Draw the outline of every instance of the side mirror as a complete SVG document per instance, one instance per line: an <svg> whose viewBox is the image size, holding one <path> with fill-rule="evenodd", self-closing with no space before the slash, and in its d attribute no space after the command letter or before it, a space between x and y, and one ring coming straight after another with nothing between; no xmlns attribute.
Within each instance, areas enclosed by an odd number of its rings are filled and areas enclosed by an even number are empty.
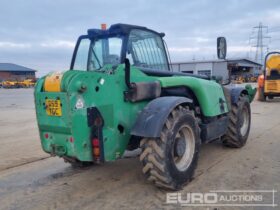
<svg viewBox="0 0 280 210"><path fill-rule="evenodd" d="M219 59L225 59L226 57L227 49L227 45L225 37L218 37L217 40L217 55Z"/></svg>

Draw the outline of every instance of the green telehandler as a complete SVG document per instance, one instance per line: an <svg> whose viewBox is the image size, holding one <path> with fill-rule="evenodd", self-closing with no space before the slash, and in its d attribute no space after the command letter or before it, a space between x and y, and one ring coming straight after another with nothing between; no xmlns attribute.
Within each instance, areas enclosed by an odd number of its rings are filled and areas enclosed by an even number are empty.
<svg viewBox="0 0 280 210"><path fill-rule="evenodd" d="M95 163L102 163L120 158L126 150L141 148L140 160L144 166L142 170L147 179L157 186L174 190L180 189L192 179L197 163L201 144L220 139L225 146L239 148L245 145L249 134L251 119L250 103L253 99L255 92L250 86L242 87L236 87L229 85L222 85L213 77L176 72L170 70L169 55L163 40L164 34L156 32L145 27L123 24L114 24L107 30L89 29L87 34L79 37L74 51L69 71L50 73L37 81L34 93L37 119L42 147L45 152L61 157L74 166L85 166ZM225 38L218 38L218 52L219 58L225 58L226 48Z"/></svg>

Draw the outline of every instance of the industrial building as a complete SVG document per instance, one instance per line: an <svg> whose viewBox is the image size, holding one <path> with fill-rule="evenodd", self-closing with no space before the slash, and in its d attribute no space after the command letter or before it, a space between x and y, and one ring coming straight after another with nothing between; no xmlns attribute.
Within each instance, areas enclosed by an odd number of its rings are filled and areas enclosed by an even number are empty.
<svg viewBox="0 0 280 210"><path fill-rule="evenodd" d="M15 64L9 63L0 63L0 81L12 80L21 81L27 79L35 79L35 73L37 71L26 67Z"/></svg>
<svg viewBox="0 0 280 210"><path fill-rule="evenodd" d="M225 81L229 78L229 74L231 77L240 76L253 75L257 75L261 74L262 70L262 65L258 63L247 58L241 58L239 59L214 60L203 60L199 61L197 60L185 62L175 62L171 64L172 68L174 72L181 72L197 74L201 74L211 76L222 76Z"/></svg>

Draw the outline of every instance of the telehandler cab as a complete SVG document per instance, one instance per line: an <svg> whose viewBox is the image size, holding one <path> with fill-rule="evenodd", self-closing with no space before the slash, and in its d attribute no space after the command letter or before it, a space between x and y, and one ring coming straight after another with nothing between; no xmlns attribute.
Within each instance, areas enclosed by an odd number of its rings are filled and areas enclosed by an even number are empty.
<svg viewBox="0 0 280 210"><path fill-rule="evenodd" d="M206 143L219 138L225 146L239 148L245 145L249 134L251 119L250 103L254 97L255 91L249 85L245 88L221 85L212 77L174 72L170 71L169 58L166 46L163 40L164 34L156 32L145 27L123 24L114 24L108 30L89 29L87 34L79 37L73 55L70 70L62 73L51 73L41 78L36 84L35 93L36 112L42 147L45 152L58 156L75 166L79 166L116 160L121 157L126 150L132 150L139 147L143 150L139 158L143 165L143 172L149 181L160 187L177 190L190 181L196 168L201 143ZM219 57L225 58L225 52L226 43L224 38L219 38L218 51Z"/></svg>

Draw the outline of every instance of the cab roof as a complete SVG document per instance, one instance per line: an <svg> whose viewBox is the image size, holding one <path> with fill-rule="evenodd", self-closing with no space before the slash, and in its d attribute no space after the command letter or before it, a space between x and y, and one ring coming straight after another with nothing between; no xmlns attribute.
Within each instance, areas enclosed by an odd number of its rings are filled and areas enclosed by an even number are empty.
<svg viewBox="0 0 280 210"><path fill-rule="evenodd" d="M125 24L117 23L119 24L114 24L110 26L111 27L105 30L99 29L88 29L88 36L92 37L101 36L106 36L115 35L119 34L124 35L128 34L132 29L138 29L152 32L157 34L162 37L166 36L165 35L164 33L160 33L153 30L149 29L146 27L134 25Z"/></svg>

